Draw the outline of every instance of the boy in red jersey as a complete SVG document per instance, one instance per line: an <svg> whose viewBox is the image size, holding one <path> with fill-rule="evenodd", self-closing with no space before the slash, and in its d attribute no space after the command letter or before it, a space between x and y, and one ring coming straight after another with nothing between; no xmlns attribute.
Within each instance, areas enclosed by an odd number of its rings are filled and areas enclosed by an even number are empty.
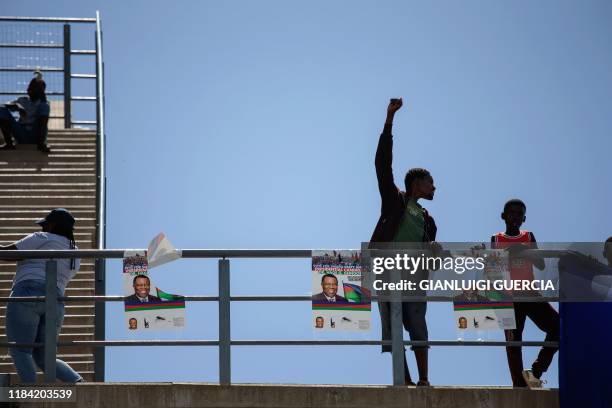
<svg viewBox="0 0 612 408"><path fill-rule="evenodd" d="M519 228L525 221L526 206L523 201L516 199L511 199L504 206L504 210L501 216L506 225L506 231L491 236L492 248L508 248L512 247L510 261L510 279L515 280L533 280L533 265L542 271L545 266L543 259L530 260L511 256L521 249L532 248L537 248L533 233ZM559 313L547 302L514 302L516 329L512 330L505 330L506 341L521 341L526 318L529 317L537 327L546 333L545 341L558 341L560 328ZM523 370L522 352L521 347L506 347L508 363L514 387L523 387L536 388L541 387L543 382L540 378L550 365L558 347L543 347L540 351L530 370ZM538 296L538 293L531 293L521 292L517 296Z"/></svg>

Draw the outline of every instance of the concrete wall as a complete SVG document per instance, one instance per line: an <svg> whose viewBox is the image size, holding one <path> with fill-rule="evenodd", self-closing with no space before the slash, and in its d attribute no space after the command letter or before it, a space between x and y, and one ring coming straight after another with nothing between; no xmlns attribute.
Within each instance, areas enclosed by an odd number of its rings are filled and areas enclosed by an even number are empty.
<svg viewBox="0 0 612 408"><path fill-rule="evenodd" d="M38 406L53 407L70 407L147 408L202 407L307 408L341 408L404 407L419 408L471 408L475 407L490 408L555 408L559 406L557 389L532 390L503 387L431 387L425 388L381 386L291 385L243 385L221 386L214 384L190 383L83 383L76 387L77 403L46 403ZM13 404L13 406L32 407L30 403Z"/></svg>

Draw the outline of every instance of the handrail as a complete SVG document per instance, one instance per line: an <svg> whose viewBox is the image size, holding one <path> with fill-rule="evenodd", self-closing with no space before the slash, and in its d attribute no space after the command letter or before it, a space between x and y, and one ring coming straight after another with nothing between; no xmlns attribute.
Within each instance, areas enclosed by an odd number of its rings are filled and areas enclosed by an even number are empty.
<svg viewBox="0 0 612 408"><path fill-rule="evenodd" d="M104 90L104 70L103 63L101 21L99 11L96 11L96 79L97 107L97 129L98 133L97 142L97 176L98 180L97 209L97 220L98 224L97 239L97 245L98 249L103 249L106 245L106 227L105 223L106 191L105 184L106 180L105 167L105 156L106 152L105 143L105 112L104 105L105 101Z"/></svg>
<svg viewBox="0 0 612 408"><path fill-rule="evenodd" d="M384 341L372 340L236 340L231 338L231 302L240 301L310 301L311 297L306 295L292 296L230 296L230 262L228 258L311 258L312 250L298 249L180 249L181 258L218 258L218 296L186 296L185 301L218 301L218 319L219 323L218 340L151 340L147 341L125 340L107 340L97 331L94 340L75 341L58 343L55 325L46 325L48 331L45 336L44 353L45 362L55 361L58 345L71 346L90 346L95 347L96 364L104 362L104 347L113 346L183 346L187 345L208 346L217 346L219 350L219 383L223 385L231 384L231 346L305 346L350 345L354 346L375 345L391 345L392 357L393 385L404 384L405 376L403 368L404 346L533 346L558 347L558 342L518 341L480 341L446 340L404 341L401 315L397 313L401 306L398 302L391 302L391 327L392 339ZM79 300L94 301L96 305L96 318L98 318L98 309L104 310L105 301L124 301L124 296L70 296L58 297L56 289L56 259L77 258L95 258L97 267L101 259L122 258L136 250L120 249L100 249L96 250L18 250L4 251L0 254L3 260L29 259L47 259L46 265L47 271L46 296L5 298L0 296L0 301L45 301L46 319L53 321L57 316L57 301L74 301ZM568 251L562 250L528 249L522 252L522 256L559 257ZM40 347L40 344L7 343L0 343L4 347ZM46 370L44 379L49 382L55 380L55 370ZM96 380L103 381L105 371L96 369ZM451 298L440 297L434 300L451 301ZM98 279L98 271L96 267L96 279ZM422 300L433 300L426 297Z"/></svg>
<svg viewBox="0 0 612 408"><path fill-rule="evenodd" d="M103 341L91 340L76 340L67 342L58 342L57 345L61 347L84 346L106 347L123 346L218 346L220 342L216 340L107 340ZM366 346L393 345L391 340L267 340L231 340L230 345L235 346L338 346L343 345ZM497 347L501 346L512 347L558 347L558 342L548 341L497 341L463 340L439 340L419 341L403 340L403 346L462 346L475 347L486 346ZM32 343L0 342L0 347L44 347L43 343Z"/></svg>
<svg viewBox="0 0 612 408"><path fill-rule="evenodd" d="M312 258L312 252L318 249L198 249L180 249L181 258L300 258ZM100 249L96 250L84 249L80 250L6 250L1 253L1 259L18 259L22 258L41 259L91 258L115 259L120 258L124 258L128 253L139 252L143 253L147 249ZM529 249L521 252L524 257L537 256L548 258L556 258L568 253L568 250ZM357 251L357 249L346 249L349 251ZM419 250L419 253L424 251Z"/></svg>
<svg viewBox="0 0 612 408"><path fill-rule="evenodd" d="M38 22L61 23L96 23L96 18L87 18L53 17L35 17L13 16L1 16L0 21L13 22Z"/></svg>

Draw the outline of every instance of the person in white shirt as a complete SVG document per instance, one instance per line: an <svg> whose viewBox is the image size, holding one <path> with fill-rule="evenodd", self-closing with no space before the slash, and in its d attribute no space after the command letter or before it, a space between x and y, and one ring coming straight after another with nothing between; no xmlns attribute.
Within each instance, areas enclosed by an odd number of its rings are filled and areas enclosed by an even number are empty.
<svg viewBox="0 0 612 408"><path fill-rule="evenodd" d="M0 250L56 250L77 249L73 233L75 220L68 210L61 208L53 209L44 219L37 221L42 228L42 232L35 232L9 246L0 246ZM45 302L8 302L6 317L6 331L8 341L19 343L43 343L45 338ZM18 261L10 297L29 296L46 296L46 259L24 259ZM44 371L44 348L38 347L33 349L28 347L11 347L10 354L22 383L36 383L36 365ZM79 270L80 259L57 259L57 295L63 297L66 286ZM60 381L72 383L80 382L84 379L64 361L56 359L56 376ZM57 334L59 334L64 316L64 303L58 302Z"/></svg>

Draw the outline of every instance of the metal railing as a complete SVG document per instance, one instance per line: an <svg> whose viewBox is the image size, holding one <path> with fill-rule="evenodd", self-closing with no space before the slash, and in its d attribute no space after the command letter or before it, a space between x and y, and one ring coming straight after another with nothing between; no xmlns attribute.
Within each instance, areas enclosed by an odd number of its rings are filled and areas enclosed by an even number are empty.
<svg viewBox="0 0 612 408"><path fill-rule="evenodd" d="M73 95L72 80L77 79L91 79L101 83L102 71L97 69L101 64L101 47L97 47L101 42L100 28L101 29L99 12L96 12L96 18L65 18L31 17L0 16L0 22L15 23L32 23L39 24L43 23L58 24L63 24L62 44L53 44L26 42L0 43L0 49L25 50L63 50L63 63L61 67L41 66L0 66L0 72L10 73L31 72L37 69L44 73L49 72L61 73L63 77L62 91L54 91L46 92L50 96L62 96L64 101L63 116L50 116L55 119L64 118L64 128L71 128L75 125L86 126L96 126L100 120L98 116L97 121L87 120L72 120L72 102L94 102L99 105L103 102L101 88L96 86L96 95ZM75 24L95 25L96 31L94 41L96 48L83 50L72 49L72 31L70 27ZM72 67L72 59L74 55L94 56L96 63L96 73L74 73ZM27 94L25 90L9 89L0 89L0 96L18 96ZM99 106L95 110L99 112Z"/></svg>
<svg viewBox="0 0 612 408"><path fill-rule="evenodd" d="M108 301L123 301L125 296L109 296L103 295L58 297L56 288L57 276L57 263L54 259L79 258L93 258L98 259L124 258L127 250L37 250L3 251L1 255L2 260L25 259L48 259L47 266L46 296L14 297L0 297L0 302L27 301L44 301L46 313L45 338L44 343L16 343L10 342L0 343L1 347L44 347L45 380L49 382L56 381L55 364L57 346L90 346L101 350L105 347L116 346L215 346L219 348L219 383L223 385L231 385L231 346L358 346L391 345L392 349L393 385L404 385L404 346L539 346L558 347L558 342L534 341L470 341L448 340L408 341L403 339L403 328L401 316L401 303L391 302L391 315L392 341L362 340L231 340L231 302L258 301L311 301L311 296L232 296L230 285L230 258L311 258L312 250L239 250L185 249L181 251L181 258L199 258L218 259L218 296L186 296L184 301L207 301L218 302L219 336L218 340L80 340L58 343L55 326L58 301L94 301L102 304ZM560 251L530 250L546 257L558 257ZM437 299L442 302L449 299Z"/></svg>

